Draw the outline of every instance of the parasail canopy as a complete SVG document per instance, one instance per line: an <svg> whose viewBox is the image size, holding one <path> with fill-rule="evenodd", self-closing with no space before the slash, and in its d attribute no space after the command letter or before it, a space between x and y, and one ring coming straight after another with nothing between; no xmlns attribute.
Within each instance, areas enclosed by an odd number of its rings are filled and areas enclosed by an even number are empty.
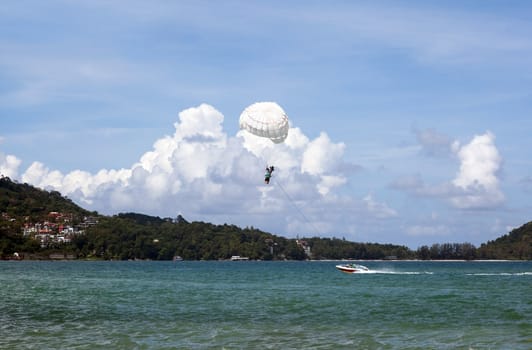
<svg viewBox="0 0 532 350"><path fill-rule="evenodd" d="M276 102L257 102L247 107L240 116L240 129L246 130L256 136L268 138L275 143L282 143L288 135L289 125L288 117L282 108Z"/></svg>

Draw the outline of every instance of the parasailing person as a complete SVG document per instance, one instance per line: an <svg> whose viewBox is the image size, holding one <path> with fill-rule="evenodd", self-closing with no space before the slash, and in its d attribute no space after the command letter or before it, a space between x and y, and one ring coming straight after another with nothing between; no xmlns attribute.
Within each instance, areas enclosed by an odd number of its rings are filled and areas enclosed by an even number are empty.
<svg viewBox="0 0 532 350"><path fill-rule="evenodd" d="M257 102L247 107L242 113L239 121L240 129L248 132L256 136L269 139L275 144L279 144L284 142L288 135L289 127L289 121L287 116L283 109L275 102ZM264 180L266 184L269 184L272 174L275 169L273 165L266 167Z"/></svg>

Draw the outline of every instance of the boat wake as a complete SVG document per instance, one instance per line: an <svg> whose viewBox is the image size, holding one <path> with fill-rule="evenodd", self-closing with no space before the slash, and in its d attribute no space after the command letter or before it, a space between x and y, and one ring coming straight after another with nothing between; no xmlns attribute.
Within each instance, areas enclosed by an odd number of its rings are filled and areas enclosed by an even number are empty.
<svg viewBox="0 0 532 350"><path fill-rule="evenodd" d="M403 271L383 270L369 270L365 271L361 271L356 273L357 274L384 274L403 275L432 275L433 273L434 272L422 271Z"/></svg>
<svg viewBox="0 0 532 350"><path fill-rule="evenodd" d="M424 271L400 271L382 270L377 270L375 271L376 273L385 274L406 275L432 275L433 273L434 272Z"/></svg>
<svg viewBox="0 0 532 350"><path fill-rule="evenodd" d="M403 275L433 275L435 272L425 271L405 271L383 270L369 270L365 271L360 271L355 274L382 274ZM497 273L466 273L465 276L532 276L532 272L517 272L513 273L499 272Z"/></svg>
<svg viewBox="0 0 532 350"><path fill-rule="evenodd" d="M523 272L509 273L502 272L498 273L469 273L465 275L472 276L532 276L532 272Z"/></svg>

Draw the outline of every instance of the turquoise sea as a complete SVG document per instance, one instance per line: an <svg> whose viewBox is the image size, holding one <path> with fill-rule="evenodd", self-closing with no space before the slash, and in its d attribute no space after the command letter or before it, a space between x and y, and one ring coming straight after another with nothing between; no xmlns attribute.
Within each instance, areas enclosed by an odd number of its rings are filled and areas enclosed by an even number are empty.
<svg viewBox="0 0 532 350"><path fill-rule="evenodd" d="M347 275L334 269L337 262L171 262L5 261L0 263L0 349L532 349L532 262L361 262L371 269L371 273Z"/></svg>

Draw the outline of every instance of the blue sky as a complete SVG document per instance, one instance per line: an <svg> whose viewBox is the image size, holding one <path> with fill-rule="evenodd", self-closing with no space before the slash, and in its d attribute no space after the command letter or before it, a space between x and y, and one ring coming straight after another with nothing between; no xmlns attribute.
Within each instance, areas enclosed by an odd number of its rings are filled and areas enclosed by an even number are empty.
<svg viewBox="0 0 532 350"><path fill-rule="evenodd" d="M189 220L252 226L280 235L336 237L356 241L404 244L413 247L440 242L469 242L479 245L531 220L532 168L532 4L526 1L224 1L4 1L0 6L0 173L48 189L58 190L84 207L107 214L129 211L173 217L180 213ZM278 146L263 143L238 130L239 115L250 103L275 100L286 111L292 125L286 143ZM262 184L263 167L268 161L278 166L271 185Z"/></svg>

